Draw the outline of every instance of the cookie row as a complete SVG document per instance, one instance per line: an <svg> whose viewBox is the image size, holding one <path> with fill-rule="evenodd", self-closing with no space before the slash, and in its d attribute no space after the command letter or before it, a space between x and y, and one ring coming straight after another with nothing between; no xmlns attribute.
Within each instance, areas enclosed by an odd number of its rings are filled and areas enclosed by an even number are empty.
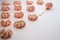
<svg viewBox="0 0 60 40"><path fill-rule="evenodd" d="M29 14L27 18L28 18L28 20L32 21L36 21L38 18L39 17L35 14ZM11 23L11 21L9 20L1 20L1 25L4 26L9 26ZM21 18L22 16L23 15L20 16L18 12L17 14L15 14L16 19L17 18ZM8 15L2 18L4 18L6 17L7 19L8 17L7 18Z"/></svg>
<svg viewBox="0 0 60 40"><path fill-rule="evenodd" d="M35 10L35 6L32 5L33 4L33 1L26 1L26 4L28 5L26 8L27 11L31 12ZM22 5L21 5L21 2L16 0L14 1L14 10L17 10L17 11L22 10ZM4 1L2 2L2 5L4 5L4 6L2 6L2 9L0 10L7 11L7 10L10 10L9 6L8 5L10 5L10 3L6 1ZM47 10L51 9L53 7L53 4L51 2L49 2L45 4L45 8ZM37 0L37 4L41 5L44 4L44 1L43 0ZM32 5L32 6L31 5Z"/></svg>

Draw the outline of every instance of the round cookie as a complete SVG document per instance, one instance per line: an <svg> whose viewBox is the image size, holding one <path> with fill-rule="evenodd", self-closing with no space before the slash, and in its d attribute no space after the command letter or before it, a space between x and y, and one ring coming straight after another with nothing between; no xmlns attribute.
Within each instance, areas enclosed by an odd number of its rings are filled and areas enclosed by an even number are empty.
<svg viewBox="0 0 60 40"><path fill-rule="evenodd" d="M10 2L4 0L2 3L2 5L10 5Z"/></svg>
<svg viewBox="0 0 60 40"><path fill-rule="evenodd" d="M22 12L15 12L14 15L15 18L22 18L24 15L24 13Z"/></svg>
<svg viewBox="0 0 60 40"><path fill-rule="evenodd" d="M20 5L16 6L15 4L14 9L14 10L18 11L22 9L22 6Z"/></svg>
<svg viewBox="0 0 60 40"><path fill-rule="evenodd" d="M33 1L29 1L27 0L26 3L28 5L32 5L33 3Z"/></svg>
<svg viewBox="0 0 60 40"><path fill-rule="evenodd" d="M19 21L15 21L14 23L14 27L18 29L24 28L26 24L25 21L21 20Z"/></svg>
<svg viewBox="0 0 60 40"><path fill-rule="evenodd" d="M32 21L36 21L38 18L39 17L35 14L29 14L28 16L28 20Z"/></svg>
<svg viewBox="0 0 60 40"><path fill-rule="evenodd" d="M6 27L10 25L11 23L11 21L9 20L1 20L1 26Z"/></svg>
<svg viewBox="0 0 60 40"><path fill-rule="evenodd" d="M10 17L10 13L7 11L3 11L1 14L1 18L6 19Z"/></svg>
<svg viewBox="0 0 60 40"><path fill-rule="evenodd" d="M0 31L0 36L2 39L6 39L11 38L13 33L11 29L6 29L8 30L3 29L1 30Z"/></svg>
<svg viewBox="0 0 60 40"><path fill-rule="evenodd" d="M37 4L40 5L41 5L45 2L42 0L37 0Z"/></svg>
<svg viewBox="0 0 60 40"><path fill-rule="evenodd" d="M1 10L4 11L9 11L10 9L11 8L7 5L3 5Z"/></svg>
<svg viewBox="0 0 60 40"><path fill-rule="evenodd" d="M50 10L53 6L53 4L49 2L50 3L46 3L45 8L46 10Z"/></svg>
<svg viewBox="0 0 60 40"><path fill-rule="evenodd" d="M14 5L20 5L22 3L19 1L14 1Z"/></svg>
<svg viewBox="0 0 60 40"><path fill-rule="evenodd" d="M27 6L27 8L26 8L28 12L33 12L35 10L35 6Z"/></svg>

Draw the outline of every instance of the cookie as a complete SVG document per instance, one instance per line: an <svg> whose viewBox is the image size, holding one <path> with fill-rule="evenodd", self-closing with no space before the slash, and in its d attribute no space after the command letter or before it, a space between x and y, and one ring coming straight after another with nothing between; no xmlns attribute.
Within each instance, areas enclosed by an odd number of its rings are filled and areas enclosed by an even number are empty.
<svg viewBox="0 0 60 40"><path fill-rule="evenodd" d="M16 6L15 4L14 9L14 10L18 11L22 9L22 6L20 5Z"/></svg>
<svg viewBox="0 0 60 40"><path fill-rule="evenodd" d="M24 13L20 11L21 12L15 12L14 15L15 18L23 18L24 14Z"/></svg>
<svg viewBox="0 0 60 40"><path fill-rule="evenodd" d="M8 30L3 29L1 30L0 31L0 36L2 39L6 39L11 38L13 33L11 29L6 29Z"/></svg>
<svg viewBox="0 0 60 40"><path fill-rule="evenodd" d="M10 12L6 11L3 11L1 14L1 18L6 19L10 17Z"/></svg>
<svg viewBox="0 0 60 40"><path fill-rule="evenodd" d="M39 17L35 14L29 14L28 16L28 20L32 21L36 21L38 18Z"/></svg>
<svg viewBox="0 0 60 40"><path fill-rule="evenodd" d="M26 8L28 12L33 12L35 10L35 6L27 6L27 8Z"/></svg>
<svg viewBox="0 0 60 40"><path fill-rule="evenodd" d="M1 20L1 25L2 27L6 27L10 25L11 23L11 21L9 20Z"/></svg>
<svg viewBox="0 0 60 40"><path fill-rule="evenodd" d="M51 2L47 3L46 2L45 8L46 10L50 10L53 6L53 3L49 3Z"/></svg>
<svg viewBox="0 0 60 40"><path fill-rule="evenodd" d="M41 5L45 2L42 0L37 0L37 4L40 5Z"/></svg>
<svg viewBox="0 0 60 40"><path fill-rule="evenodd" d="M1 9L3 11L9 11L10 9L11 8L7 5L3 5Z"/></svg>
<svg viewBox="0 0 60 40"><path fill-rule="evenodd" d="M33 3L33 1L26 1L27 6L28 5L32 5Z"/></svg>
<svg viewBox="0 0 60 40"><path fill-rule="evenodd" d="M14 23L14 27L18 29L24 28L26 24L25 21L21 20L19 21L15 21Z"/></svg>

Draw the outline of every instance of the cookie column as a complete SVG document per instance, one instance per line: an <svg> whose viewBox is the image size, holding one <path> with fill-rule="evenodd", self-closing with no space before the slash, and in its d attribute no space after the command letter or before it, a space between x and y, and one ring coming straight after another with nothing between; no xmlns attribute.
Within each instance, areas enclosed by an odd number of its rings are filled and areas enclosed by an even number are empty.
<svg viewBox="0 0 60 40"><path fill-rule="evenodd" d="M27 12L29 12L33 14L30 14L28 16L28 20L32 21L36 21L38 18L38 17L34 12L34 15L32 12L36 11L35 10L35 6L33 5L33 1L32 0L28 0L26 1L27 7L26 8Z"/></svg>
<svg viewBox="0 0 60 40"><path fill-rule="evenodd" d="M24 14L25 13L20 10L22 10L21 1L17 0L15 0L14 3L14 8L15 12L14 13L14 17L18 19L23 18ZM26 21L20 20L19 21L15 21L14 24L13 24L15 28L20 29L24 28L26 23L24 22Z"/></svg>
<svg viewBox="0 0 60 40"><path fill-rule="evenodd" d="M8 1L4 0L3 2L2 0L2 5L1 12L2 10L1 16L2 20L1 21L1 26L4 27L8 27L11 23L10 18L9 20L10 15L10 11L9 13L10 7L10 3Z"/></svg>
<svg viewBox="0 0 60 40"><path fill-rule="evenodd" d="M10 26L11 22L9 19L10 15L10 11L9 13L10 9L10 6L9 8L10 4L8 1L4 0L2 1L2 4L1 13L2 11L1 15L1 19L2 19L0 23L2 24L0 25L4 28L1 30L0 31L0 38L5 39L3 40L10 38L11 38L12 34L12 30L6 28L9 26Z"/></svg>

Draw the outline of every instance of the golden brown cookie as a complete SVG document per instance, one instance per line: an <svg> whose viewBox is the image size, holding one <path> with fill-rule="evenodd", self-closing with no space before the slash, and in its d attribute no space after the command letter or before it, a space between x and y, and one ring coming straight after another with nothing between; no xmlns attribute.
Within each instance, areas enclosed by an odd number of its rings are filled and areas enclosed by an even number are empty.
<svg viewBox="0 0 60 40"><path fill-rule="evenodd" d="M32 5L33 3L33 1L26 1L27 6L28 5Z"/></svg>
<svg viewBox="0 0 60 40"><path fill-rule="evenodd" d="M10 9L11 8L7 5L3 5L1 10L4 11L9 11Z"/></svg>
<svg viewBox="0 0 60 40"><path fill-rule="evenodd" d="M10 17L10 13L7 11L3 11L1 14L1 18L6 19Z"/></svg>
<svg viewBox="0 0 60 40"><path fill-rule="evenodd" d="M22 18L24 15L24 13L22 12L15 12L14 15L15 18Z"/></svg>
<svg viewBox="0 0 60 40"><path fill-rule="evenodd" d="M9 20L1 20L1 26L6 27L10 25L11 23L11 21Z"/></svg>
<svg viewBox="0 0 60 40"><path fill-rule="evenodd" d="M14 23L14 27L19 29L24 28L26 23L22 20L18 21L15 21Z"/></svg>
<svg viewBox="0 0 60 40"><path fill-rule="evenodd" d="M3 0L2 5L10 5L10 2L6 1L4 1Z"/></svg>
<svg viewBox="0 0 60 40"><path fill-rule="evenodd" d="M53 6L53 4L49 2L50 3L46 3L45 8L46 10L50 10Z"/></svg>
<svg viewBox="0 0 60 40"><path fill-rule="evenodd" d="M38 0L37 3L39 5L41 5L45 2L42 0Z"/></svg>
<svg viewBox="0 0 60 40"><path fill-rule="evenodd" d="M35 6L27 6L27 11L32 12L35 10Z"/></svg>
<svg viewBox="0 0 60 40"><path fill-rule="evenodd" d="M14 1L14 5L20 5L22 3L19 1Z"/></svg>
<svg viewBox="0 0 60 40"><path fill-rule="evenodd" d="M7 30L3 29L1 30L0 31L0 36L2 39L6 39L11 38L12 34L13 34L12 30L8 29Z"/></svg>
<svg viewBox="0 0 60 40"><path fill-rule="evenodd" d="M14 9L14 10L18 11L22 9L22 6L21 5L17 6L15 4Z"/></svg>
<svg viewBox="0 0 60 40"><path fill-rule="evenodd" d="M28 20L32 21L36 21L38 18L39 17L35 14L29 14L28 16Z"/></svg>

